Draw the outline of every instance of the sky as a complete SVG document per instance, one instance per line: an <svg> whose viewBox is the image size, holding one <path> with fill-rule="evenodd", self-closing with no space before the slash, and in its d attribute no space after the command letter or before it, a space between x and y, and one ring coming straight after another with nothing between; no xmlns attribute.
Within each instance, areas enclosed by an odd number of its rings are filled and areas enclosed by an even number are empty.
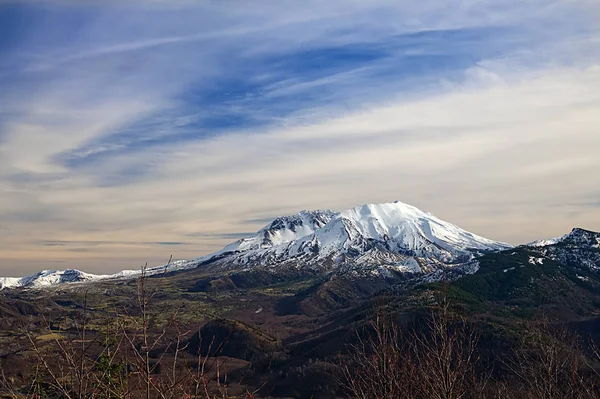
<svg viewBox="0 0 600 399"><path fill-rule="evenodd" d="M207 254L262 227L275 217L310 209L346 209L359 204L401 201L417 206L478 235L515 244L563 235L576 226L600 232L600 2L594 0L454 0L202 1L167 0L5 1L0 1L0 276L22 276L44 269L74 268L99 274L165 263L169 257L188 259Z"/></svg>

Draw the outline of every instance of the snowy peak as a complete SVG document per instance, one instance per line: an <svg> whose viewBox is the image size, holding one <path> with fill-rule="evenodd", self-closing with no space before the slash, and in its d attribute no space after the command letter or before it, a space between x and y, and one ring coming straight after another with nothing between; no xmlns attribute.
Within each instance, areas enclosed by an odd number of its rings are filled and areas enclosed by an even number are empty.
<svg viewBox="0 0 600 399"><path fill-rule="evenodd" d="M279 217L257 232L255 236L241 239L227 246L216 254L264 249L294 241L311 234L324 226L339 213L329 210L317 210L315 211L302 211L295 215Z"/></svg>
<svg viewBox="0 0 600 399"><path fill-rule="evenodd" d="M393 240L401 247L407 249L419 249L421 245L431 244L438 245L446 249L468 249L485 250L505 248L511 247L507 244L499 243L470 233L453 224L444 221L413 206L396 201L392 203L376 205L372 204L356 207L341 213L340 217L345 218L355 225L362 236L373 239L382 240Z"/></svg>
<svg viewBox="0 0 600 399"><path fill-rule="evenodd" d="M538 241L529 245L542 255L564 265L570 266L574 270L582 272L589 271L596 273L600 272L600 233L595 232L579 228L574 228L569 234L555 239Z"/></svg>
<svg viewBox="0 0 600 399"><path fill-rule="evenodd" d="M569 233L561 237L543 240L540 240L527 244L527 246L538 247L545 247L562 243L581 246L588 246L592 248L600 248L600 233L599 233L576 227Z"/></svg>
<svg viewBox="0 0 600 399"><path fill-rule="evenodd" d="M398 264L413 256L426 258L432 261L424 263L448 264L468 261L480 253L505 249L511 246L475 235L413 206L397 201L393 203L361 205L339 213L330 211L304 212L294 216L279 218L258 232L256 236L241 240L228 246L205 261L217 267L222 266L229 268L241 265L246 268L257 266L277 266L283 264L295 263L300 267L311 267L327 263L333 267L342 267L344 263L368 265L387 264Z"/></svg>
<svg viewBox="0 0 600 399"><path fill-rule="evenodd" d="M142 270L126 270L110 275L99 275L87 273L73 269L65 270L46 270L24 277L6 277L0 278L0 290L7 288L46 288L65 284L83 282L89 282L105 280L130 279L139 277ZM149 268L144 271L147 276L160 274L177 270L182 270L196 267L198 263L195 261L178 260L165 265Z"/></svg>
<svg viewBox="0 0 600 399"><path fill-rule="evenodd" d="M596 249L600 248L600 233L595 232L587 230L580 228L574 228L570 233L563 237L562 242L568 245L576 245L582 247L587 247Z"/></svg>
<svg viewBox="0 0 600 399"><path fill-rule="evenodd" d="M325 253L342 252L355 252L360 253L377 247L393 253L429 257L433 257L445 263L456 261L462 261L477 252L493 251L509 248L508 244L500 243L475 235L419 209L413 206L396 201L392 203L380 204L369 204L355 207L341 213L315 234L317 239Z"/></svg>
<svg viewBox="0 0 600 399"><path fill-rule="evenodd" d="M32 275L20 278L0 278L0 289L7 288L24 287L28 287L32 288L36 287L44 287L67 283L85 281L93 279L96 276L76 270L69 269L67 270L44 270Z"/></svg>
<svg viewBox="0 0 600 399"><path fill-rule="evenodd" d="M311 234L325 226L337 213L329 210L323 211L302 211L296 215L277 218L258 233L263 237L262 246L267 247L277 245L295 240Z"/></svg>

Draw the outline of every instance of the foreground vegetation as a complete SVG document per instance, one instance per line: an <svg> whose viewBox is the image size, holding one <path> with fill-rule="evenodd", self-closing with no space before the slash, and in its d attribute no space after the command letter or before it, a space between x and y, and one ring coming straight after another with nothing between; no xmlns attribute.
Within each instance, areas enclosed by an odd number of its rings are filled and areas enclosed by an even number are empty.
<svg viewBox="0 0 600 399"><path fill-rule="evenodd" d="M142 277L135 282L89 287L88 291L24 292L6 296L9 305L0 307L0 397L11 398L119 399L124 398L322 398L390 399L415 398L465 399L472 398L600 398L600 354L597 346L583 327L564 321L578 312L591 333L597 332L597 287L582 279L565 277L561 265L550 262L527 268L518 267L530 259L530 253L515 251L508 256L493 254L484 259L479 273L450 284L427 284L402 292L383 292L374 298L362 299L356 293L371 285L342 278L319 280L311 276L262 286L254 282L247 288L225 288L210 281L202 291L197 276L186 274L156 278Z"/></svg>

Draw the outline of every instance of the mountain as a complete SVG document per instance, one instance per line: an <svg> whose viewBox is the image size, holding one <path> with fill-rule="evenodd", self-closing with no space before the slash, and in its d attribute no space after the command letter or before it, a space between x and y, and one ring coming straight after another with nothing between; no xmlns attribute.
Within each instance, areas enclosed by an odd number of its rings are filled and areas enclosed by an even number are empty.
<svg viewBox="0 0 600 399"><path fill-rule="evenodd" d="M45 270L26 277L18 278L0 278L0 288L31 287L41 287L73 282L88 281L99 276L88 274L77 270L69 269L64 271L50 270Z"/></svg>
<svg viewBox="0 0 600 399"><path fill-rule="evenodd" d="M455 288L470 294L460 296L466 298L473 297L479 300L508 304L514 309L523 313L530 312L538 312L539 308L547 308L554 316L573 313L579 315L597 314L597 310L600 303L600 233L575 228L568 234L556 239L539 241L509 250L478 257L479 269L475 274L463 277L455 283Z"/></svg>
<svg viewBox="0 0 600 399"><path fill-rule="evenodd" d="M591 231L580 228L574 228L571 232L565 235L560 237L542 240L538 240L525 245L532 247L546 247L562 243L564 242L573 244L588 245L592 246L596 248L600 247L600 238L599 234Z"/></svg>
<svg viewBox="0 0 600 399"><path fill-rule="evenodd" d="M232 243L216 253L188 261L178 261L166 266L160 266L148 270L149 275L199 267L208 272L223 273L232 270L266 270L270 273L283 273L290 270L307 270L320 273L351 273L361 275L377 275L385 277L393 273L412 275L422 275L450 267L461 267L467 264L470 271L477 270L472 260L485 253L508 249L510 245L490 240L466 231L453 224L444 221L413 206L397 201L393 203L361 205L342 212L330 211L303 211L295 215L277 218L252 236ZM61 283L126 278L134 278L140 271L125 271L112 275L94 275L74 270L61 271L44 271L28 277L0 279L0 288L53 286Z"/></svg>
<svg viewBox="0 0 600 399"><path fill-rule="evenodd" d="M0 290L7 288L41 288L57 286L68 283L89 282L104 280L125 279L137 278L141 273L141 270L126 270L110 275L99 275L87 273L73 269L65 270L44 270L28 276L22 277L0 277ZM175 270L183 270L194 267L198 264L193 261L176 261L166 265L150 268L145 271L145 275L154 275L161 274Z"/></svg>
<svg viewBox="0 0 600 399"><path fill-rule="evenodd" d="M392 203L362 205L340 213L317 213L320 223L311 223L308 227L303 223L292 233L286 224L277 223L283 230L276 230L277 242L262 239L266 233L272 231L273 223L261 230L255 237L241 240L212 255L198 260L200 264L214 270L263 267L278 268L288 267L303 268L314 268L328 271L351 268L355 270L380 266L387 266L402 272L420 273L431 271L443 266L465 263L486 252L508 249L510 245L490 240L468 232L455 225L442 220L413 206L396 201ZM305 221L306 217L302 213L292 219ZM285 241L280 237L294 237Z"/></svg>
<svg viewBox="0 0 600 399"><path fill-rule="evenodd" d="M534 245L542 255L553 260L576 270L582 270L596 272L600 273L600 233L598 233L579 228L574 228L570 233L562 237L555 239L544 245L538 243Z"/></svg>

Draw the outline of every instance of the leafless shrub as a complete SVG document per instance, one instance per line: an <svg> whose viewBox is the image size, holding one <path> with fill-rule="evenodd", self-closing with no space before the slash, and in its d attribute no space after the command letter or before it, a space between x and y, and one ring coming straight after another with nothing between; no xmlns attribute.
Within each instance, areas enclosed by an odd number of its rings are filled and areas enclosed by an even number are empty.
<svg viewBox="0 0 600 399"><path fill-rule="evenodd" d="M445 290L438 300L437 304L432 311L425 329L422 333L413 332L409 339L409 346L412 360L418 369L419 379L420 396L435 399L481 398L485 396L485 390L490 374L476 369L481 366L477 348L479 341L479 334L468 323L466 319L453 313L450 309L450 305Z"/></svg>
<svg viewBox="0 0 600 399"><path fill-rule="evenodd" d="M520 384L519 394L513 397L536 399L573 398L600 398L600 387L598 379L598 373L584 353L580 336L569 332L566 328L552 324L548 319L529 323L526 333L519 348L515 350L513 356L505 362L507 366L517 377ZM592 344L592 351L598 356L597 347Z"/></svg>
<svg viewBox="0 0 600 399"><path fill-rule="evenodd" d="M374 320L370 322L366 338L357 331L357 343L350 346L351 355L349 361L342 361L342 366L344 377L343 384L352 398L361 399L374 399L411 398L415 395L410 389L414 386L409 383L416 375L417 371L413 362L408 361L406 348L402 346L400 329L394 319L379 312Z"/></svg>
<svg viewBox="0 0 600 399"><path fill-rule="evenodd" d="M54 328L50 320L45 320L47 334L42 342L29 329L24 329L36 361L29 386L17 389L12 381L6 377L2 365L0 365L0 394L6 393L10 398L27 399L57 398L72 399L173 399L177 398L216 399L230 399L222 362L217 358L201 355L199 346L197 355L192 360L187 353L189 337L193 331L183 328L175 313L169 323L158 331L151 329L152 313L150 303L156 291L147 275L147 267L143 266L137 282L137 311L135 317L126 310L114 311L104 322L104 331L91 331L88 321L87 293L84 297L83 308L74 326L65 330ZM247 391L240 397L253 398L254 392Z"/></svg>
<svg viewBox="0 0 600 399"><path fill-rule="evenodd" d="M25 392L26 397L37 398L54 396L69 399L96 398L112 397L120 391L120 386L123 382L121 375L113 375L117 358L122 342L116 339L108 339L109 335L114 332L106 331L105 339L100 341L101 335L89 336L88 325L87 292L84 296L83 310L75 322L73 328L64 330L60 327L54 330L49 320L44 319L47 333L45 337L50 343L50 347L42 342L25 328L24 332L37 361L31 387Z"/></svg>
<svg viewBox="0 0 600 399"><path fill-rule="evenodd" d="M478 334L470 328L465 320L451 313L445 290L436 306L432 310L424 329L413 329L408 332L401 331L399 326L390 316L384 317L378 312L376 319L369 324L371 332L365 339L358 335L358 344L352 345L350 364L344 365L345 385L350 397L360 399L425 398L446 399L483 398L489 374L475 372L480 360L477 354Z"/></svg>

